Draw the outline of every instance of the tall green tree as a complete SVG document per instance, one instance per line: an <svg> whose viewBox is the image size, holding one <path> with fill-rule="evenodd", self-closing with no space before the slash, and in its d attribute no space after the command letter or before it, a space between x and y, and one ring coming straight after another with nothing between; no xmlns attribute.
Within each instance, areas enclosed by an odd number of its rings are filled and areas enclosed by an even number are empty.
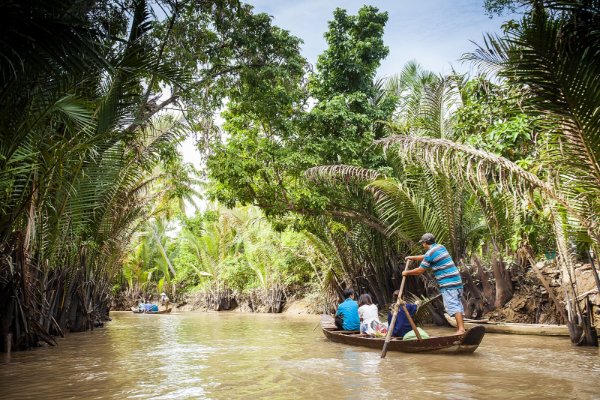
<svg viewBox="0 0 600 400"><path fill-rule="evenodd" d="M373 139L383 134L381 121L388 119L393 109L393 101L384 96L380 85L374 81L376 70L388 51L381 39L387 15L372 7L362 7L357 16L349 16L344 10L337 10L325 36L329 46L317 63L317 72L309 76L309 86L303 86L303 70L280 70L265 93L276 90L285 96L247 94L229 103L224 127L229 136L226 142L216 144L213 149L214 153L208 160L209 175L215 183L213 196L231 206L237 203L259 205L270 216L281 216L291 212L307 215L319 215L331 199L307 186L303 173L305 169L315 165L345 162L349 164L376 166L380 157L368 150ZM353 215L329 206L326 212L348 217ZM316 103L308 111L307 102L310 97ZM277 115L267 109L280 110Z"/></svg>

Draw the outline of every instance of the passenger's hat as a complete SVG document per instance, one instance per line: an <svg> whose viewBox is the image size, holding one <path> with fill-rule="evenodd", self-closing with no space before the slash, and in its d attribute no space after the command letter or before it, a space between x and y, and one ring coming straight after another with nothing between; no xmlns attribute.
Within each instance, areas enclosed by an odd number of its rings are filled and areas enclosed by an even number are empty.
<svg viewBox="0 0 600 400"><path fill-rule="evenodd" d="M434 244L435 242L435 238L433 234L429 233L424 233L419 241L419 243Z"/></svg>

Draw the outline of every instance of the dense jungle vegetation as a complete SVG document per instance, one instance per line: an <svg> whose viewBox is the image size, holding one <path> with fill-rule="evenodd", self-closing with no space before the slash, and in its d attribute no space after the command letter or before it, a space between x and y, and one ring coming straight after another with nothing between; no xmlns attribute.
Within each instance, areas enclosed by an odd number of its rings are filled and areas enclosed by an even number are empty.
<svg viewBox="0 0 600 400"><path fill-rule="evenodd" d="M477 67L478 75L438 75L412 62L398 68L397 76L378 78L377 69L389 51L382 38L388 16L373 6L363 6L355 16L335 9L325 36L328 46L313 67L300 55L301 40L274 25L270 17L236 1L12 1L4 3L0 39L0 337L12 337L13 348L28 348L69 331L87 330L103 320L114 297L131 302L164 291L176 302L185 293L200 292L208 309L226 309L232 301L246 301L254 311L280 312L287 298L299 293L310 296L320 308L330 306L347 285L372 294L378 304L386 304L399 284L405 255L419 253L418 238L431 231L459 263L466 285L467 315L480 315L508 303L522 274L541 260L555 257L565 283L558 301L550 294L558 323L568 320L582 332L586 315L577 298L574 264L600 248L600 1L578 0L485 1L486 12L518 11L521 19L505 22L502 35L488 35L461 61ZM194 135L203 160L201 171L184 162L177 149L188 135ZM415 295L433 297L437 292L430 278L409 281L408 290Z"/></svg>

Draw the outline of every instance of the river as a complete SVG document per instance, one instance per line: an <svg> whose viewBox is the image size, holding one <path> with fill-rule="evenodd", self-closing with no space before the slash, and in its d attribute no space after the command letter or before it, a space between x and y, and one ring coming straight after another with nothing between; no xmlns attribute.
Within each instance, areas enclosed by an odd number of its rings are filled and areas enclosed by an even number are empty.
<svg viewBox="0 0 600 400"><path fill-rule="evenodd" d="M317 326L319 317L230 313L187 313L167 315L135 315L131 313L111 313L113 320L104 328L91 332L72 334L60 340L58 347L11 353L10 359L0 353L0 399L240 399L257 398L280 399L310 399L329 398L352 399L452 399L555 398L600 399L600 355L598 349L571 347L568 338L499 335L487 334L475 354L461 356L390 353L382 360L378 351L327 342ZM429 332L452 332L430 327Z"/></svg>

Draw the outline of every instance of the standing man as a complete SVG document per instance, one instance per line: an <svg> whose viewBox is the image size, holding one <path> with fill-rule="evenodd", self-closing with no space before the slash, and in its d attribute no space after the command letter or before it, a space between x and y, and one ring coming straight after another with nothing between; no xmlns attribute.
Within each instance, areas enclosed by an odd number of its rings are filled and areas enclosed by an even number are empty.
<svg viewBox="0 0 600 400"><path fill-rule="evenodd" d="M346 331L360 331L360 320L358 312L358 303L354 300L355 294L353 288L348 288L343 291L344 301L338 305L338 308L336 313L336 317L341 316L343 320L341 328Z"/></svg>
<svg viewBox="0 0 600 400"><path fill-rule="evenodd" d="M421 261L420 267L402 272L402 276L416 275L420 275L428 269L432 270L438 284L440 292L442 295L445 309L448 314L455 317L457 325L457 330L456 334L461 334L465 333L463 315L464 311L461 299L462 298L463 286L459 270L454 263L449 253L443 245L435 243L435 237L430 233L425 233L419 241L423 246L426 251L424 255L412 256L406 257L406 260Z"/></svg>
<svg viewBox="0 0 600 400"><path fill-rule="evenodd" d="M163 293L165 292L161 293L161 297L160 302L161 300L161 305L168 307L169 303L170 300L166 294L167 293Z"/></svg>

